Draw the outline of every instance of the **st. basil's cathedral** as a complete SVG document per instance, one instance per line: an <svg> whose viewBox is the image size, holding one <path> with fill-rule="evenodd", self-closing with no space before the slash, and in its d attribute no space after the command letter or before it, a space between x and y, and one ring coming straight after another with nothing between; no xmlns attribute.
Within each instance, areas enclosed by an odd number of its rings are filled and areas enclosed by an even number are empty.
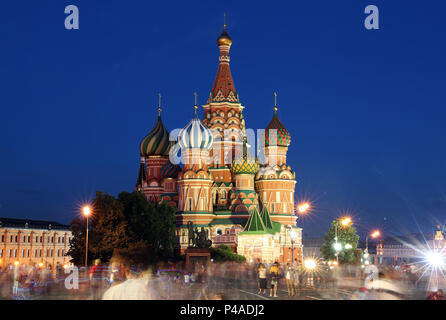
<svg viewBox="0 0 446 320"><path fill-rule="evenodd" d="M251 260L291 262L293 258L301 263L302 255L302 229L297 227L294 202L295 174L287 163L286 158L291 139L289 132L279 119L276 102L271 121L266 127L261 140L264 156L263 164L259 164L258 158L251 154L247 140L242 106L231 75L229 52L233 41L224 28L222 34L218 37L217 42L220 54L217 74L206 104L202 106L204 111L203 121L199 119L196 102L194 108L194 115L190 122L180 131L176 141L171 138L162 121L160 105L156 124L140 145L141 160L136 189L143 192L150 202L158 203L164 201L178 209L176 216L176 248L179 253L184 253L188 246L188 222L191 221L195 227L204 227L215 247L224 244L230 246L233 250ZM182 167L171 160L181 151Z"/></svg>

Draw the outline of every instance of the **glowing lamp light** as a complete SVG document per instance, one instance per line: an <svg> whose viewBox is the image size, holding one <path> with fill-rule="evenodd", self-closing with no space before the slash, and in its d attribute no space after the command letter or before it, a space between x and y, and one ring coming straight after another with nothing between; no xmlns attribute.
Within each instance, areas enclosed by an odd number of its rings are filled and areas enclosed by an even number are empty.
<svg viewBox="0 0 446 320"><path fill-rule="evenodd" d="M297 237L297 233L293 230L290 231L290 236L292 240L296 239Z"/></svg>
<svg viewBox="0 0 446 320"><path fill-rule="evenodd" d="M309 210L310 206L311 205L307 202L303 203L298 206L298 209L299 213L305 213Z"/></svg>
<svg viewBox="0 0 446 320"><path fill-rule="evenodd" d="M336 251L341 251L342 249L342 245L340 243L336 242L333 246Z"/></svg>
<svg viewBox="0 0 446 320"><path fill-rule="evenodd" d="M434 267L439 267L443 265L444 265L444 259L443 255L439 252L430 252L426 254L426 257L429 264Z"/></svg>
<svg viewBox="0 0 446 320"><path fill-rule="evenodd" d="M307 259L304 261L304 265L306 269L312 270L316 268L316 264L315 260L311 259Z"/></svg>
<svg viewBox="0 0 446 320"><path fill-rule="evenodd" d="M14 264L16 266L18 266L19 265L19 261L15 261Z"/></svg>
<svg viewBox="0 0 446 320"><path fill-rule="evenodd" d="M41 268L43 267L43 263L41 262L37 265Z"/></svg>
<svg viewBox="0 0 446 320"><path fill-rule="evenodd" d="M90 206L86 205L88 206L84 206L82 209L83 215L85 216L89 216L91 214L91 210Z"/></svg>
<svg viewBox="0 0 446 320"><path fill-rule="evenodd" d="M380 236L381 235L379 230L375 230L371 235L372 238L376 238Z"/></svg>
<svg viewBox="0 0 446 320"><path fill-rule="evenodd" d="M349 226L352 222L351 218L349 217L344 217L346 218L342 218L340 221L343 227L344 226Z"/></svg>

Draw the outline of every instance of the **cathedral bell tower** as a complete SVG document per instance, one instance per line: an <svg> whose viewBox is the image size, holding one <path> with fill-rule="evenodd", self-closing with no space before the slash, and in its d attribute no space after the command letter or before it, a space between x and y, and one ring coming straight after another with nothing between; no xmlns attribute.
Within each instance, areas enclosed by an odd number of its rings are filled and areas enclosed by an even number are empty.
<svg viewBox="0 0 446 320"><path fill-rule="evenodd" d="M234 186L234 177L230 169L231 164L235 157L236 149L241 151L245 129L245 123L242 112L244 107L240 103L238 94L235 88L230 69L230 58L229 54L232 43L232 40L226 30L226 25L224 24L223 31L216 41L219 49L218 68L216 77L206 105L203 105L204 112L203 125L211 130L214 140L213 150L210 153L210 164L209 169L214 180L213 189L213 204L216 209L227 210L230 204L230 193Z"/></svg>

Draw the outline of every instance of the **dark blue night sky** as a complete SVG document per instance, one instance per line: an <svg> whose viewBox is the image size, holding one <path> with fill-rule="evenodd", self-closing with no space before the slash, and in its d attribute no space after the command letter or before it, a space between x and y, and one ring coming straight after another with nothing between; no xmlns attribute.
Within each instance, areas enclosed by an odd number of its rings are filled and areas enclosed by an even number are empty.
<svg viewBox="0 0 446 320"><path fill-rule="evenodd" d="M273 91L278 91L279 117L293 136L287 160L296 172L298 196L313 199L315 210L303 220L304 234L319 236L327 230L329 221L347 211L352 214L360 233L379 226L384 232L431 231L436 224L445 222L446 202L446 156L445 143L446 5L443 1L349 0L331 1L199 1L39 1L1 1L0 9L0 216L55 220L66 223L72 220L82 202L93 198L95 191L100 190L114 194L134 188L139 164L139 143L156 122L157 92L163 93L163 120L169 130L185 126L193 114L193 91L198 91L200 103L205 103L217 71L218 55L216 40L222 29L223 12L227 13L228 33L232 36L231 67L236 88L245 107L244 114L248 128L265 128L273 114ZM64 7L70 4L78 5L80 12L80 30L67 31L64 27ZM377 5L380 10L380 30L365 30L363 23L367 4Z"/></svg>

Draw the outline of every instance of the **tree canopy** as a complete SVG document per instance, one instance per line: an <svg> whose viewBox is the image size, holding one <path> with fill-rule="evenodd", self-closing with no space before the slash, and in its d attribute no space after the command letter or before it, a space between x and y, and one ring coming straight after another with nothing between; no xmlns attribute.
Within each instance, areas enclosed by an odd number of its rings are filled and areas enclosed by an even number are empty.
<svg viewBox="0 0 446 320"><path fill-rule="evenodd" d="M246 260L245 256L234 253L230 247L226 245L221 245L217 248L211 248L211 257L217 262L233 261L236 262L245 262Z"/></svg>
<svg viewBox="0 0 446 320"><path fill-rule="evenodd" d="M99 258L104 262L108 262L115 255L127 260L133 264L148 264L161 260L165 260L173 255L175 242L175 208L171 207L164 203L155 205L148 202L142 193L136 191L132 193L126 192L120 193L117 198L106 193L97 192L94 200L92 213L89 223L88 261ZM86 217L78 217L72 221L71 226L73 236L68 253L72 258L72 263L83 264L85 257Z"/></svg>
<svg viewBox="0 0 446 320"><path fill-rule="evenodd" d="M338 258L340 263L359 263L361 256L360 252L361 250L357 248L359 237L356 233L356 229L351 226L343 226L338 218L337 220L332 221L332 224L325 237L325 241L321 248L321 254L325 260L336 260L336 251L334 246L335 242L336 232L337 234L338 242L342 248L339 252Z"/></svg>

